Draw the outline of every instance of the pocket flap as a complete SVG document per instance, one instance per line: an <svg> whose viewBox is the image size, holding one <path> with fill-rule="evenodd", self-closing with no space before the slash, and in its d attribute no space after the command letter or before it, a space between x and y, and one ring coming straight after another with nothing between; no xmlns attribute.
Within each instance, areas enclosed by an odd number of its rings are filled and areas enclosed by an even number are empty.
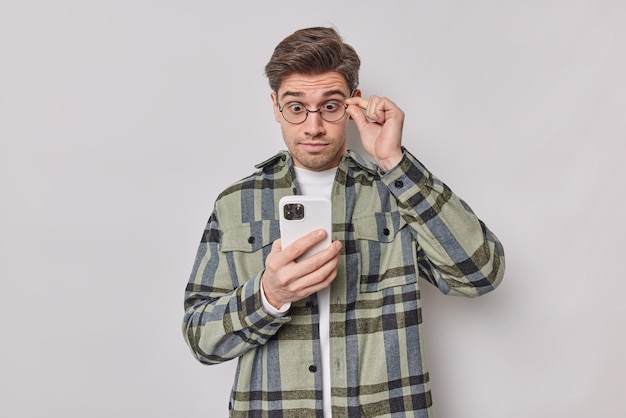
<svg viewBox="0 0 626 418"><path fill-rule="evenodd" d="M234 251L249 252L253 252L273 243L279 236L278 220L260 220L231 227L223 231L221 240L220 251L225 252Z"/></svg>
<svg viewBox="0 0 626 418"><path fill-rule="evenodd" d="M383 243L393 242L398 232L406 223L398 211L394 212L380 212L364 217L353 219L354 230L356 239L376 241Z"/></svg>

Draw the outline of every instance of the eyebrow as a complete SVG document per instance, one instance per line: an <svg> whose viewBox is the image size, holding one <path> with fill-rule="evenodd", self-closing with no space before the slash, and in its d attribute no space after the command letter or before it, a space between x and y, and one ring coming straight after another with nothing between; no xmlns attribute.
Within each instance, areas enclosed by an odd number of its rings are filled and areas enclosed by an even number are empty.
<svg viewBox="0 0 626 418"><path fill-rule="evenodd" d="M281 100L285 99L287 97L294 97L299 98L304 96L304 92L292 91L285 91L281 96ZM344 99L345 98L347 97L345 93L341 90L339 89L333 89L335 90L330 90L323 93L322 96L325 97L329 97L337 95L341 95Z"/></svg>

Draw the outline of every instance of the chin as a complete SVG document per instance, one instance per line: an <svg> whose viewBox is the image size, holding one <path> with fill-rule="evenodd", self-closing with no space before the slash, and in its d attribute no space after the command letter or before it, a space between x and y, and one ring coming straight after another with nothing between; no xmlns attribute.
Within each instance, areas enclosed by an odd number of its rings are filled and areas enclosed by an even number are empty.
<svg viewBox="0 0 626 418"><path fill-rule="evenodd" d="M334 158L320 157L321 158L310 157L299 160L300 165L304 168L315 171L321 171L335 167L338 165L338 159L333 157Z"/></svg>

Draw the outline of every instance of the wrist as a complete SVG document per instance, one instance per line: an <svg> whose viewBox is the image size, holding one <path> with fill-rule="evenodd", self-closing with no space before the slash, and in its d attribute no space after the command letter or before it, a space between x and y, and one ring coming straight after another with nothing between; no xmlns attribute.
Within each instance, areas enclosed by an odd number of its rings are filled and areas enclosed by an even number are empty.
<svg viewBox="0 0 626 418"><path fill-rule="evenodd" d="M263 306L267 312L276 317L281 316L288 311L292 304L288 302L286 303L280 303L272 302L268 297L265 291L263 284L263 280L261 280L261 284L260 288L261 298Z"/></svg>
<svg viewBox="0 0 626 418"><path fill-rule="evenodd" d="M402 151L400 151L399 154L383 159L376 160L376 163L380 170L384 172L388 172L389 171L395 167L402 161L403 155Z"/></svg>

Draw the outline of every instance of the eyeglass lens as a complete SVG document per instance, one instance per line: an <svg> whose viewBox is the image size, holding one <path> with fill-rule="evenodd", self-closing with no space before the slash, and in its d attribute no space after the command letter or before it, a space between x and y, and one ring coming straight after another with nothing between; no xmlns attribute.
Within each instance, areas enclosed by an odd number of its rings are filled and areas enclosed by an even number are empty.
<svg viewBox="0 0 626 418"><path fill-rule="evenodd" d="M284 119L288 122L296 124L303 123L307 118L309 113L320 113L320 115L326 122L337 122L345 116L347 106L339 101L333 100L325 103L317 110L308 110L302 103L296 102L291 102L284 105L281 110Z"/></svg>

